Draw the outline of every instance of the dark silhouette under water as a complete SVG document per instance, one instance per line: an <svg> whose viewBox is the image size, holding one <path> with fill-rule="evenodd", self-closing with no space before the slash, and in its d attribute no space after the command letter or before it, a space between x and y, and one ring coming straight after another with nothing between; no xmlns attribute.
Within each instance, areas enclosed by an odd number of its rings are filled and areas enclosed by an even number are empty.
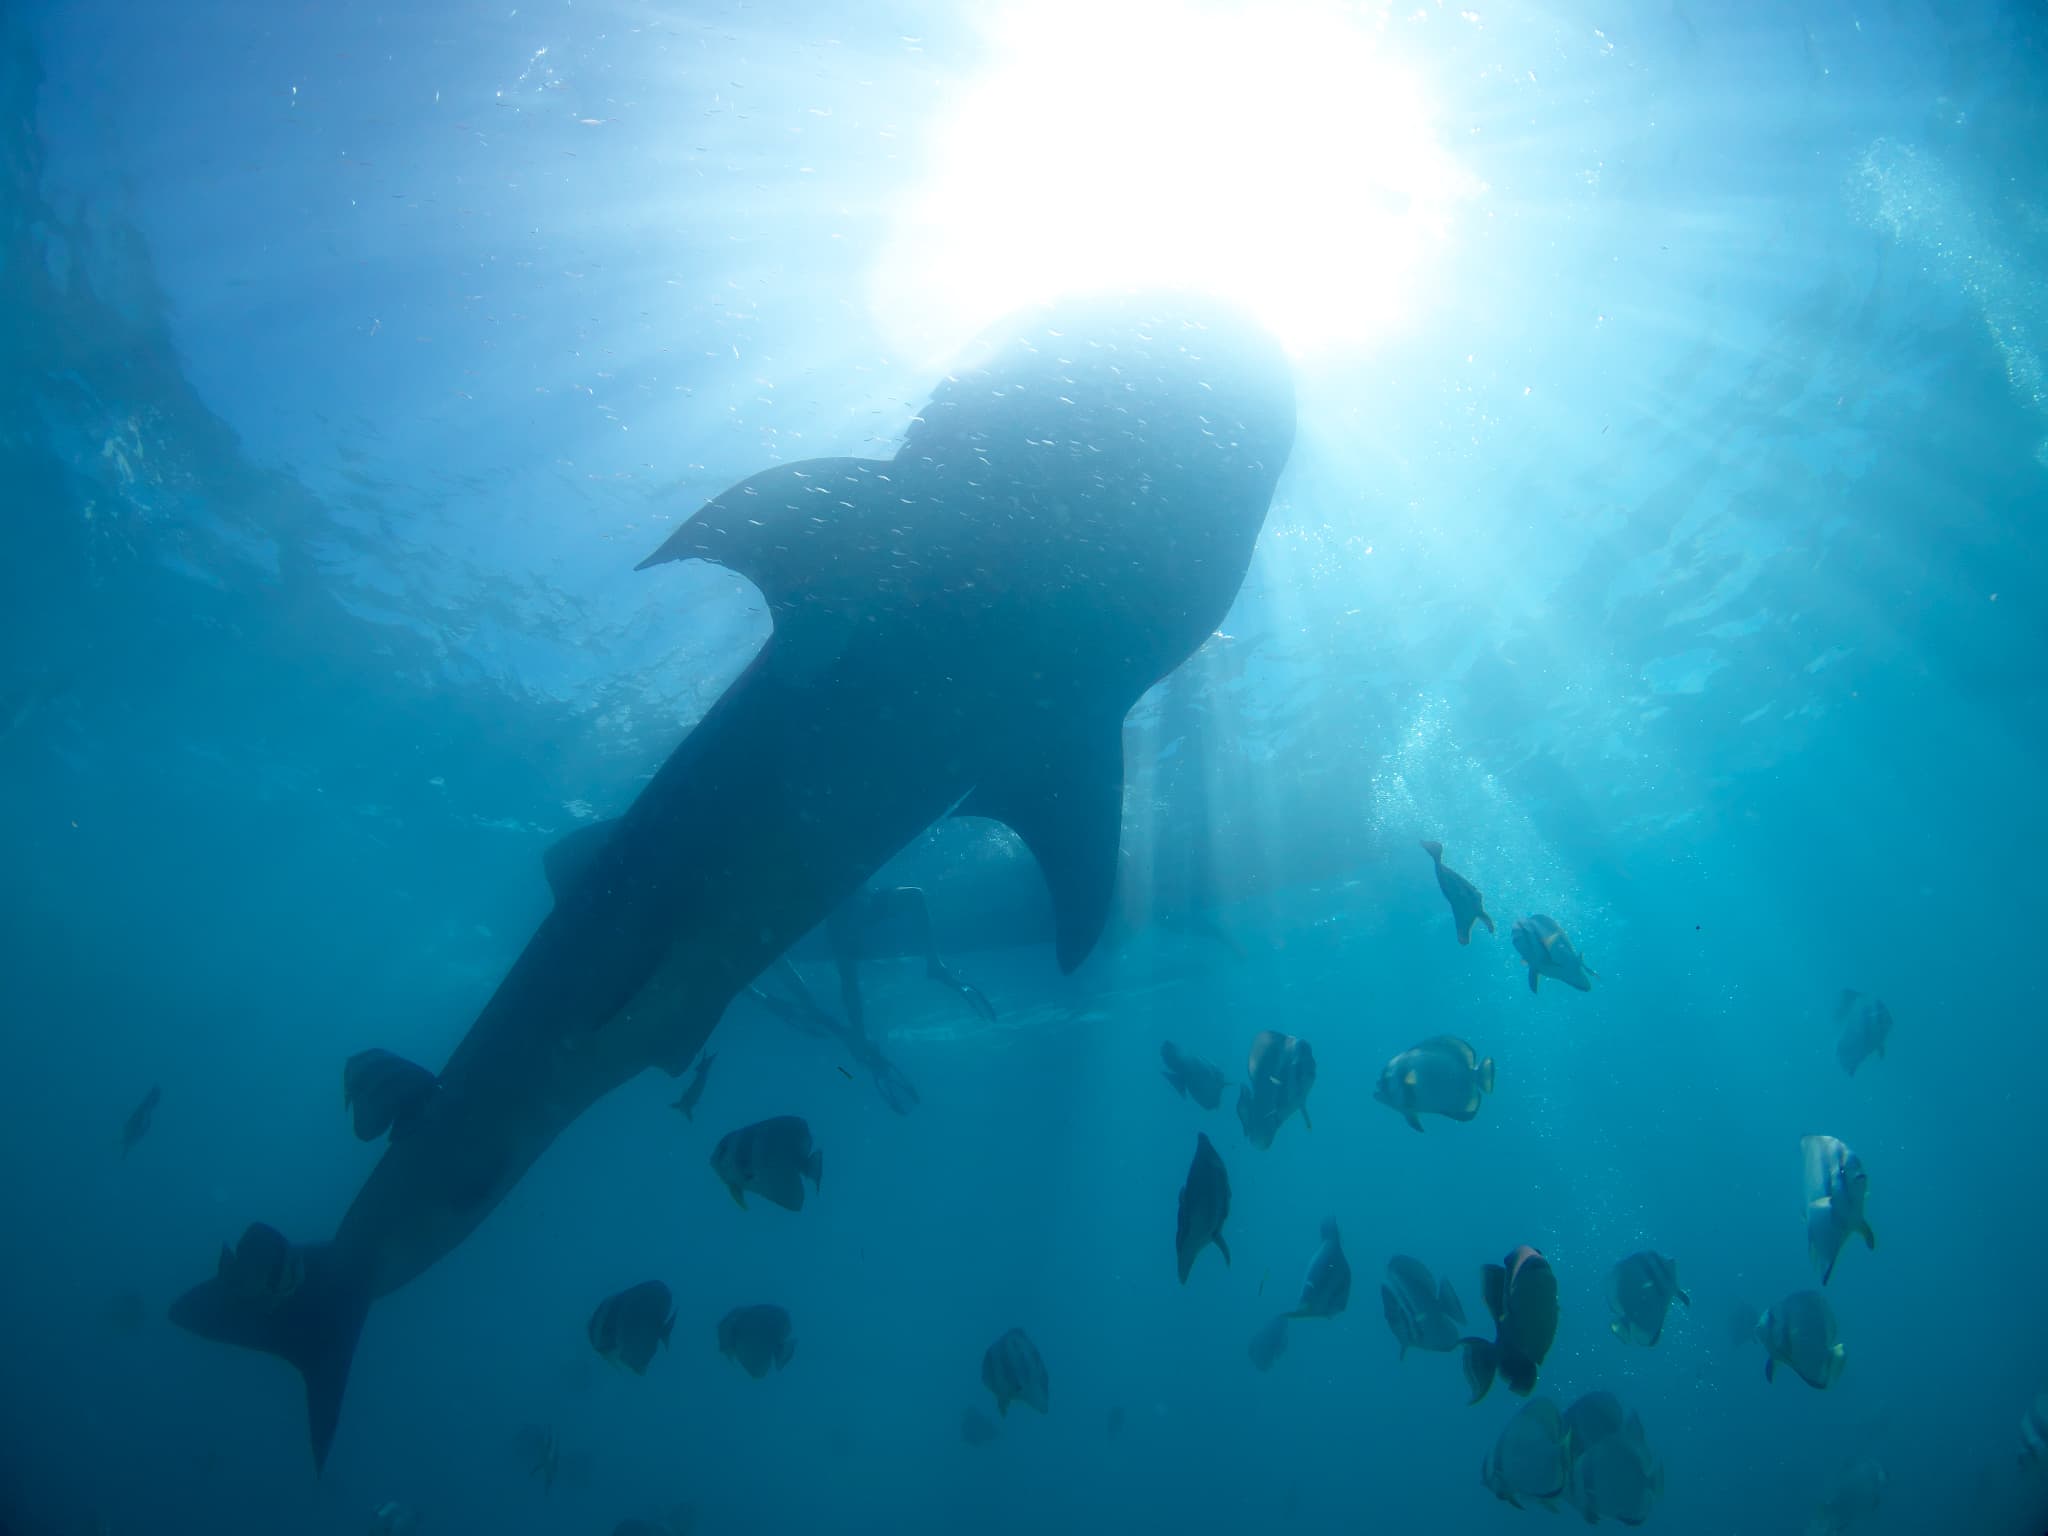
<svg viewBox="0 0 2048 1536"><path fill-rule="evenodd" d="M297 1249L291 1290L254 1295L216 1275L178 1298L171 1317L193 1333L288 1358L305 1378L314 1459L325 1463L358 1336L372 1300L409 1282L466 1239L560 1132L600 1097L652 1065L680 1074L697 1055L732 998L948 810L1004 820L1034 853L1052 897L1058 963L1069 971L1087 957L1108 913L1122 823L1124 718L1142 693L1187 658L1221 622L1241 583L1294 433L1293 385L1283 355L1261 330L1203 300L1150 296L1087 301L1029 313L996 327L941 385L892 460L822 459L767 469L705 505L648 560L713 559L753 581L774 615L770 640L647 785L557 901L439 1076L439 1092L394 1138L329 1242Z"/></svg>

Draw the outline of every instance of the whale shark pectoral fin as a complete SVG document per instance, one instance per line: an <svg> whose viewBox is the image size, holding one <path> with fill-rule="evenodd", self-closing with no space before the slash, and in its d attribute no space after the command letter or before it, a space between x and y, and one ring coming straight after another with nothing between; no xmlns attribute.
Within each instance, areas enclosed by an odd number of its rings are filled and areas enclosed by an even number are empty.
<svg viewBox="0 0 2048 1536"><path fill-rule="evenodd" d="M618 818L589 822L569 832L548 847L543 854L543 870L554 900L559 904L564 893L582 880L611 841L619 823Z"/></svg>
<svg viewBox="0 0 2048 1536"><path fill-rule="evenodd" d="M1119 721L1100 731L1075 733L1031 763L1011 765L982 781L953 814L985 816L1004 822L1024 841L1038 863L1054 907L1057 958L1062 972L1071 972L1088 956L1106 923L1118 862L1122 821L1123 775L1121 727Z"/></svg>

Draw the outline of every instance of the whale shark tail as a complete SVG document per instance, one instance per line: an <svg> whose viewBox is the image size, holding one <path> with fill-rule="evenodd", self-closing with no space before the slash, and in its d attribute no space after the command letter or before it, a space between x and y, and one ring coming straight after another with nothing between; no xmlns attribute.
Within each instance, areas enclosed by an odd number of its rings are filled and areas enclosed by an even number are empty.
<svg viewBox="0 0 2048 1536"><path fill-rule="evenodd" d="M174 1324L204 1338L281 1356L299 1370L306 1389L309 1427L316 1471L323 1466L336 1429L354 1352L371 1299L369 1287L352 1267L340 1262L331 1244L293 1246L292 1284L288 1292L246 1284L224 1263L222 1272L185 1292L172 1305L168 1316Z"/></svg>

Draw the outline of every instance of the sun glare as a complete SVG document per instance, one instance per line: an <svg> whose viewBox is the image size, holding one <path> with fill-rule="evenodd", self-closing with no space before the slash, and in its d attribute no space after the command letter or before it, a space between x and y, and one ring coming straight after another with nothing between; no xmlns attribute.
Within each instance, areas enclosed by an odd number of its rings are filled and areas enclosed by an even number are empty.
<svg viewBox="0 0 2048 1536"><path fill-rule="evenodd" d="M942 356L1011 307L1064 292L1131 285L1200 287L1248 306L1296 353L1361 344L1413 318L1424 305L1433 256L1451 238L1457 205L1484 190L1436 141L1428 102L1370 23L1328 4L1206 5L1174 0L1055 0L1006 13L995 24L989 73L965 82L935 124L927 179L908 200L876 277L876 309L891 339L928 357Z"/></svg>

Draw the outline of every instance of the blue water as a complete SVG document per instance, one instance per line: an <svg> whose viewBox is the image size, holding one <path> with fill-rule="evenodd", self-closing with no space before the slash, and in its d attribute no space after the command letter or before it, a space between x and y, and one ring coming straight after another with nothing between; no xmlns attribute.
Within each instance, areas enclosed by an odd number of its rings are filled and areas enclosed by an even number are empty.
<svg viewBox="0 0 2048 1536"><path fill-rule="evenodd" d="M1857 1532L2048 1528L2048 1478L2018 1463L2020 1415L2044 1387L2039 896L2048 574L2048 25L2035 5L1350 7L1338 15L1428 84L1436 142L1469 176L1417 271L1393 276L1373 334L1292 333L1302 428L1227 633L1132 713L1118 915L1085 967L1060 975L1016 847L987 822L940 827L897 870L930 891L942 950L997 1008L986 1024L906 958L874 962L869 1027L921 1097L896 1115L837 1047L736 1002L694 1122L652 1072L584 1115L464 1246L371 1314L325 1475L312 1472L300 1386L286 1366L177 1331L163 1313L252 1219L324 1238L375 1161L341 1112L340 1064L368 1045L443 1062L549 907L540 854L556 835L624 806L769 633L759 596L722 571L631 567L704 498L775 459L890 452L964 332L914 258L944 227L905 220L962 104L1006 56L987 15L945 6L151 6L86 0L0 10L0 1012L10 1050L0 1081L0 1513L11 1532L359 1532L393 1499L426 1531L595 1532L691 1506L697 1531L1541 1530L1478 1480L1513 1397L1469 1406L1455 1357L1397 1352L1376 1305L1386 1258L1418 1255L1478 1310L1478 1267L1531 1242L1560 1276L1562 1323L1538 1390L1560 1402L1605 1386L1639 1411L1666 1478L1651 1527L1675 1533L1802 1531L1848 1464L1879 1458L1885 1491ZM1797 1138L1840 1135L1868 1165L1877 1251L1852 1246L1829 1288L1850 1363L1819 1393L1728 1344L1724 1315L1807 1286ZM1308 1037L1321 1067L1310 1113L1263 1151L1159 1082L1163 1037L1240 1073L1262 1028ZM722 1131L782 1112L810 1119L827 1174L802 1213L733 1206L705 1163ZM1415 1135L1370 1096L1390 1054L1452 1031L1500 1064L1479 1119ZM1331 1216L1357 1270L1352 1308L1255 1373L1246 1341L1298 1284ZM600 1298L654 1275L674 1289L676 1336L643 1380L598 1361L583 1326ZM1173 1281L1174 1202L1199 1128L1230 1168L1232 1256ZM1645 1246L1673 1256L1694 1298L1652 1350L1607 1331L1607 1267ZM986 1345L1022 1324L1046 1357L1052 1411L1012 1410L992 1445L962 1443ZM1563 922L1601 976L1591 993L1526 989L1506 927L1531 911ZM757 1383L716 1353L717 1318L764 1300L790 1308L798 1352ZM1831 1010L1843 986L1882 995L1899 1021L1885 1059L1842 1073ZM1482 886L1502 931L1457 948L1419 837ZM1195 166L1189 243L1238 235L1252 180ZM551 1428L565 1468L550 1492L514 1452L522 1426ZM1092 225L1039 197L1016 204L1017 236L1066 217L1085 266ZM121 1122L153 1083L162 1106L125 1159ZM1158 35L1194 35L1218 9L1190 6ZM1074 104L1047 86L1046 137Z"/></svg>

